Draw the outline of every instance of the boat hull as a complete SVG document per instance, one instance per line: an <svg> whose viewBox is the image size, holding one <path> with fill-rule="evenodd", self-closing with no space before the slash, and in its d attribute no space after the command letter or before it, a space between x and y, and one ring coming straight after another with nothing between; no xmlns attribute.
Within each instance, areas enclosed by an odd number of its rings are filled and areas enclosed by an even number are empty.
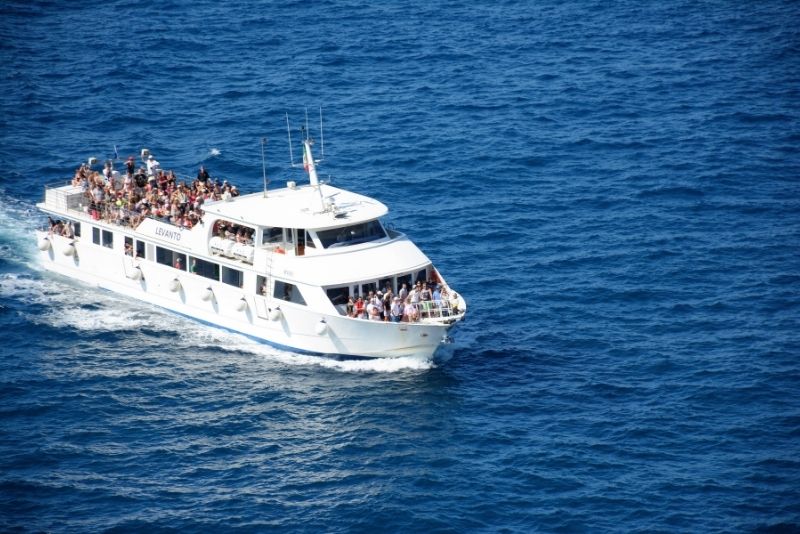
<svg viewBox="0 0 800 534"><path fill-rule="evenodd" d="M38 250L41 266L47 270L131 298L155 305L210 325L234 331L281 348L307 353L375 358L413 357L430 359L443 342L449 325L422 323L390 323L351 318L339 315L321 313L302 305L249 293L243 289L156 263L120 255L114 250L40 231L36 233L39 244L46 238L50 245Z"/></svg>

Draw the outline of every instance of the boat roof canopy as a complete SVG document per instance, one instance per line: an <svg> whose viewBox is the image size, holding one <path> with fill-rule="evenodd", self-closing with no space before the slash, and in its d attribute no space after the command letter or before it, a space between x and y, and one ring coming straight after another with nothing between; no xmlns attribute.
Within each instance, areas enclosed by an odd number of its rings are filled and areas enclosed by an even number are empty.
<svg viewBox="0 0 800 534"><path fill-rule="evenodd" d="M251 226L294 228L317 230L340 227L380 218L388 213L388 208L382 203L376 200L359 194L323 184L318 186L322 192L322 200L316 186L303 185L268 191L266 199L263 192L239 196L227 201L210 202L203 205L205 215L242 223Z"/></svg>

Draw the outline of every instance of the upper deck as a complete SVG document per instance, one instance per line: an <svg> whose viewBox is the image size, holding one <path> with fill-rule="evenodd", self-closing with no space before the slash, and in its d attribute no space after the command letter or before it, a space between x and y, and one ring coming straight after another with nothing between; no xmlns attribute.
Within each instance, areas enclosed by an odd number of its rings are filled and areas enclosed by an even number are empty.
<svg viewBox="0 0 800 534"><path fill-rule="evenodd" d="M205 203L204 208L206 216L234 221L251 226L301 228L320 230L336 228L359 222L364 222L380 218L388 213L388 208L380 202L369 197L323 184L317 186L307 185L293 185L291 181L286 188L268 191L266 196L261 192L244 195L235 198Z"/></svg>

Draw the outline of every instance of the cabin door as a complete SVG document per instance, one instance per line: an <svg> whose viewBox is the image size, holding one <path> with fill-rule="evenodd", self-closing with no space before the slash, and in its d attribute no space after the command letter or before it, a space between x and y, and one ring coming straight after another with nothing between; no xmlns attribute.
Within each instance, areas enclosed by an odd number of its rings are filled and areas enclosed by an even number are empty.
<svg viewBox="0 0 800 534"><path fill-rule="evenodd" d="M292 229L295 236L296 248L295 252L297 256L303 256L306 244L306 231L303 229Z"/></svg>

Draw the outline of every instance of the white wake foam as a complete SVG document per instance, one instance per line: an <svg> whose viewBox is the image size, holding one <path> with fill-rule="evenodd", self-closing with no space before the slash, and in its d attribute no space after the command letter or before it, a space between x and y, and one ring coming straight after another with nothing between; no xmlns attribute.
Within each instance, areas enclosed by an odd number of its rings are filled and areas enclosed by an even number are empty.
<svg viewBox="0 0 800 534"><path fill-rule="evenodd" d="M42 221L45 217L32 205L15 199L7 195L5 190L0 189L0 230L0 257L6 261L25 264L32 266L36 265L36 242L34 234L38 222Z"/></svg>

